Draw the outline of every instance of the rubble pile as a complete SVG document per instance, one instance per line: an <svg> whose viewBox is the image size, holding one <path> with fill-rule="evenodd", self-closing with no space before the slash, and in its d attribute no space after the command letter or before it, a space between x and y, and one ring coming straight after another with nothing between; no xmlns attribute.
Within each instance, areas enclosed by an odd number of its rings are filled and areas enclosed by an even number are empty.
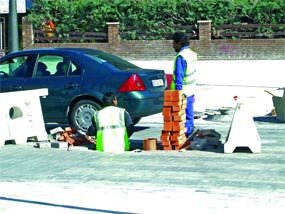
<svg viewBox="0 0 285 214"><path fill-rule="evenodd" d="M52 136L54 140L66 142L68 143L68 147L73 146L87 146L94 145L94 142L91 137L88 136L74 128L69 127L65 127L63 130L61 127L50 130L50 133Z"/></svg>

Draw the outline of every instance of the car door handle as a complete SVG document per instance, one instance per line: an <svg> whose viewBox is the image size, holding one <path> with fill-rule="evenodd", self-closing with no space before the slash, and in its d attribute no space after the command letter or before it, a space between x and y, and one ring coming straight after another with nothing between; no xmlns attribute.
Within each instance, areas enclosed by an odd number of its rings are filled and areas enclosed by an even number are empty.
<svg viewBox="0 0 285 214"><path fill-rule="evenodd" d="M66 85L65 83L65 88L70 88L77 87L79 85L75 83L67 83Z"/></svg>
<svg viewBox="0 0 285 214"><path fill-rule="evenodd" d="M22 86L16 85L13 86L9 89L12 91L18 90L22 90Z"/></svg>

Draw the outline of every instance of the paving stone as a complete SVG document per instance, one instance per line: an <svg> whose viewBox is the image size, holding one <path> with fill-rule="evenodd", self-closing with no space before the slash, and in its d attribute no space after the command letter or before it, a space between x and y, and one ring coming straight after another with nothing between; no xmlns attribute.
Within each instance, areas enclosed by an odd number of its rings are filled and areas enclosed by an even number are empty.
<svg viewBox="0 0 285 214"><path fill-rule="evenodd" d="M47 141L42 141L44 142L36 142L35 147L36 148L51 148L52 146L51 147L51 142Z"/></svg>
<svg viewBox="0 0 285 214"><path fill-rule="evenodd" d="M67 142L59 141L54 141L56 142L51 142L51 146L52 148L67 149L68 147L68 143Z"/></svg>

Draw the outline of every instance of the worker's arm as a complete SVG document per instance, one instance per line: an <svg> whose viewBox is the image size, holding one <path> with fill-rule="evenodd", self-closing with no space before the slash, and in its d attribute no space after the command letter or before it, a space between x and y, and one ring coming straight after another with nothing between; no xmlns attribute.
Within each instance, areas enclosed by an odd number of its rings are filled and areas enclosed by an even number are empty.
<svg viewBox="0 0 285 214"><path fill-rule="evenodd" d="M176 63L175 69L176 68L174 71L175 77L175 89L178 90L182 90L183 86L183 80L186 67L186 65L187 65L185 60L180 56L178 56L175 63Z"/></svg>
<svg viewBox="0 0 285 214"><path fill-rule="evenodd" d="M94 118L92 118L92 123L88 129L86 134L90 136L95 136L96 138L97 130L96 124Z"/></svg>
<svg viewBox="0 0 285 214"><path fill-rule="evenodd" d="M128 136L129 137L133 134L134 130L134 125L130 116L128 112L126 110L124 113L125 124Z"/></svg>

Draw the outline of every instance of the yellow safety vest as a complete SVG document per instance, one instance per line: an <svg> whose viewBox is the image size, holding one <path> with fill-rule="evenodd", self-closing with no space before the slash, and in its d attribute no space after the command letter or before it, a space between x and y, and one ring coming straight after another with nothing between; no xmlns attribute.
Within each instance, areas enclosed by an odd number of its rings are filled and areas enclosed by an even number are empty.
<svg viewBox="0 0 285 214"><path fill-rule="evenodd" d="M94 117L96 124L97 131L96 150L108 152L118 152L129 151L130 146L128 137L125 125L124 114L125 110L121 108L113 106L108 106L99 111L96 112Z"/></svg>
<svg viewBox="0 0 285 214"><path fill-rule="evenodd" d="M174 71L176 68L176 61L179 56L182 56L183 58L186 62L187 63L185 73L184 72L183 84L182 89L184 94L188 96L194 95L195 94L196 82L196 70L197 54L188 48L184 49L177 54L174 63ZM170 88L172 90L176 90L175 86L175 82L176 78L175 74L173 74L172 80Z"/></svg>

